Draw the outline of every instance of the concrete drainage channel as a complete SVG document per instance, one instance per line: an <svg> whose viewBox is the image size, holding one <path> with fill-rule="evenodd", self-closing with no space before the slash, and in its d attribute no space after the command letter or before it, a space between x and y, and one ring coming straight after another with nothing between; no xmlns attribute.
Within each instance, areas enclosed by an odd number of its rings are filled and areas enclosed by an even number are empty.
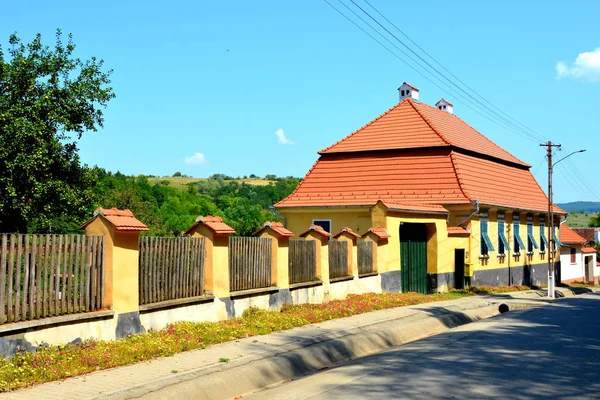
<svg viewBox="0 0 600 400"><path fill-rule="evenodd" d="M226 364L215 364L182 373L112 394L105 393L97 398L122 399L140 398L145 399L231 399L281 382L299 378L326 368L446 331L462 325L491 317L514 310L540 305L533 302L512 300L500 302L494 301L474 301L444 306L429 305L421 307L415 306L403 312L401 316L377 321L373 323L358 324L342 329L329 330L320 336L304 337L296 332L294 340L278 346L270 346L234 360ZM274 335L293 335L293 330Z"/></svg>

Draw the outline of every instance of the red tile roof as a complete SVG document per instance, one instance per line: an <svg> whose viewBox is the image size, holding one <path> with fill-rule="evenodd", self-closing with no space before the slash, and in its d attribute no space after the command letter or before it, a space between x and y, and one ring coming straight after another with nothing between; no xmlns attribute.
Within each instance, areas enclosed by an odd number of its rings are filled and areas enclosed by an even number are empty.
<svg viewBox="0 0 600 400"><path fill-rule="evenodd" d="M488 139L455 115L407 98L371 122L335 144L318 152L322 154L363 151L408 149L430 147L456 147L524 166L530 166L512 155Z"/></svg>
<svg viewBox="0 0 600 400"><path fill-rule="evenodd" d="M188 234L197 226L201 224L206 226L213 231L216 235L223 235L236 234L235 230L224 222L221 217L215 216L200 216L196 218L195 223L184 232L184 234Z"/></svg>
<svg viewBox="0 0 600 400"><path fill-rule="evenodd" d="M380 200L391 205L412 205L469 203L469 199L465 196L460 187L451 160L446 151L442 150L422 152L418 154L397 154L390 152L371 154L356 153L351 156L338 154L322 156L292 194L287 198L275 205L278 207L317 206L374 205Z"/></svg>
<svg viewBox="0 0 600 400"><path fill-rule="evenodd" d="M453 204L465 204L475 200L483 204L538 211L547 211L547 197L527 167L519 168L443 149L404 153L390 152L322 155L293 193L287 198L276 204L279 208L291 207L373 205L380 200L390 209L436 213L449 213L442 205ZM565 213L556 206L555 213Z"/></svg>
<svg viewBox="0 0 600 400"><path fill-rule="evenodd" d="M337 238L341 236L342 234L347 233L353 237L356 238L360 238L361 236L353 231L351 228L347 227L342 227L341 231L334 236L334 238Z"/></svg>
<svg viewBox="0 0 600 400"><path fill-rule="evenodd" d="M467 237L471 234L468 230L461 226L451 226L447 227L448 236L453 237Z"/></svg>
<svg viewBox="0 0 600 400"><path fill-rule="evenodd" d="M599 228L572 228L576 233L583 237L586 241L587 242L595 242L595 233Z"/></svg>
<svg viewBox="0 0 600 400"><path fill-rule="evenodd" d="M94 212L94 217L83 224L80 228L84 228L99 216L101 216L114 226L115 230L120 231L145 231L149 230L145 224L134 217L133 213L129 209L121 210L114 208L107 209L101 208L97 208Z"/></svg>
<svg viewBox="0 0 600 400"><path fill-rule="evenodd" d="M543 212L548 210L548 198L528 169L514 167L488 160L455 152L451 152L451 156L461 188L470 200L476 200L483 204ZM554 213L565 214L563 210L555 206Z"/></svg>
<svg viewBox="0 0 600 400"><path fill-rule="evenodd" d="M325 237L331 237L332 235L323 229L321 226L317 225L311 225L308 229L299 235L300 237L304 237L308 235L309 233L313 231L320 234Z"/></svg>
<svg viewBox="0 0 600 400"><path fill-rule="evenodd" d="M370 232L371 233L375 234L379 239L383 239L390 238L391 236L384 228L378 227L371 227L366 233L361 236L363 237L368 236Z"/></svg>
<svg viewBox="0 0 600 400"><path fill-rule="evenodd" d="M582 247L581 252L584 253L596 253L596 249L592 247Z"/></svg>
<svg viewBox="0 0 600 400"><path fill-rule="evenodd" d="M254 234L255 235L263 231L268 228L271 228L274 232L283 237L290 237L295 236L293 232L285 228L281 222L280 222L266 221L261 228L257 230Z"/></svg>
<svg viewBox="0 0 600 400"><path fill-rule="evenodd" d="M584 238L579 235L572 229L565 224L560 225L560 242L566 244L583 244L586 242Z"/></svg>

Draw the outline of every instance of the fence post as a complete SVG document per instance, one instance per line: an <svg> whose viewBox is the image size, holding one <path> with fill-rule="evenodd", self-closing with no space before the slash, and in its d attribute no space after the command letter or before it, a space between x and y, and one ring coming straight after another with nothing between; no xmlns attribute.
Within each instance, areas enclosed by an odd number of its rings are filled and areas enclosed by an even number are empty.
<svg viewBox="0 0 600 400"><path fill-rule="evenodd" d="M187 229L184 233L194 237L206 237L205 250L205 289L208 293L212 292L213 295L221 299L228 298L230 294L229 269L228 255L229 235L235 233L235 230L223 222L222 217L203 216L199 216L191 227Z"/></svg>
<svg viewBox="0 0 600 400"><path fill-rule="evenodd" d="M281 289L285 289L289 288L289 283L290 279L289 274L289 238L295 235L290 231L283 227L283 223L268 221L258 230L253 234L259 237L272 239L272 273L271 271L272 282L276 283L277 287Z"/></svg>
<svg viewBox="0 0 600 400"><path fill-rule="evenodd" d="M324 297L323 301L325 302L329 300L329 287L330 283L329 272L329 262L328 243L332 235L324 230L323 228L317 225L311 225L307 231L306 231L299 235L307 240L316 241L316 273L323 283L324 293Z"/></svg>
<svg viewBox="0 0 600 400"><path fill-rule="evenodd" d="M85 230L86 235L99 235L105 237L104 255L105 259L104 282L104 307L113 309L117 316L116 339L122 338L129 334L141 333L145 331L139 320L139 232L148 230L145 224L135 218L131 210L119 210L115 208L109 209L98 208L91 219L82 225Z"/></svg>
<svg viewBox="0 0 600 400"><path fill-rule="evenodd" d="M347 227L343 227L339 233L334 236L337 240L342 241L348 242L348 275L358 278L358 266L357 257L358 259L357 250L357 240L362 237L351 229Z"/></svg>

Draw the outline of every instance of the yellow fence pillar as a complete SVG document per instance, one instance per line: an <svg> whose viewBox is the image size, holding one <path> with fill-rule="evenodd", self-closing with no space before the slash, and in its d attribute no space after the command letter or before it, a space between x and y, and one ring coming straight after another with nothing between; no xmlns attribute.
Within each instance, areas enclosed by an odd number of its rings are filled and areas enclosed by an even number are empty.
<svg viewBox="0 0 600 400"><path fill-rule="evenodd" d="M272 240L272 252L271 256L272 264L272 270L271 274L273 284L281 289L289 289L289 241L290 237L294 236L293 232L286 229L281 223L268 221L257 231L253 234L262 238L267 238Z"/></svg>
<svg viewBox="0 0 600 400"><path fill-rule="evenodd" d="M128 210L108 209L99 208L94 213L94 217L82 225L87 235L99 235L105 237L105 271L104 306L115 311L117 315L116 339L121 338L127 335L144 332L139 316L139 233L148 229L143 223L135 218L132 212Z"/></svg>
<svg viewBox="0 0 600 400"><path fill-rule="evenodd" d="M348 244L348 275L351 276L358 277L358 266L357 241L361 236L355 233L352 229L347 227L343 227L339 233L334 236L337 240L347 242Z"/></svg>

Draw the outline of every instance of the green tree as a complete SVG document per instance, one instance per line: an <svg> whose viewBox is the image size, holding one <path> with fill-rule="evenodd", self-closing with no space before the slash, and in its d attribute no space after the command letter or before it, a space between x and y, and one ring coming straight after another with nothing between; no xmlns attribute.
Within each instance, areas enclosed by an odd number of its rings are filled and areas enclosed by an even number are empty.
<svg viewBox="0 0 600 400"><path fill-rule="evenodd" d="M57 219L64 220L66 216L80 221L90 213L90 196L93 191L94 173L81 165L78 154L77 141L85 131L94 131L103 126L103 109L115 95L109 85L111 71L103 72L103 61L93 57L84 61L74 56L75 47L69 34L67 44L63 43L61 30L57 30L55 44L51 47L43 44L40 33L27 45L15 34L10 35L8 50L0 46L0 231L23 232L32 227L43 230Z"/></svg>
<svg viewBox="0 0 600 400"><path fill-rule="evenodd" d="M596 215L592 217L589 223L589 226L592 227L600 227L600 213L597 213Z"/></svg>

